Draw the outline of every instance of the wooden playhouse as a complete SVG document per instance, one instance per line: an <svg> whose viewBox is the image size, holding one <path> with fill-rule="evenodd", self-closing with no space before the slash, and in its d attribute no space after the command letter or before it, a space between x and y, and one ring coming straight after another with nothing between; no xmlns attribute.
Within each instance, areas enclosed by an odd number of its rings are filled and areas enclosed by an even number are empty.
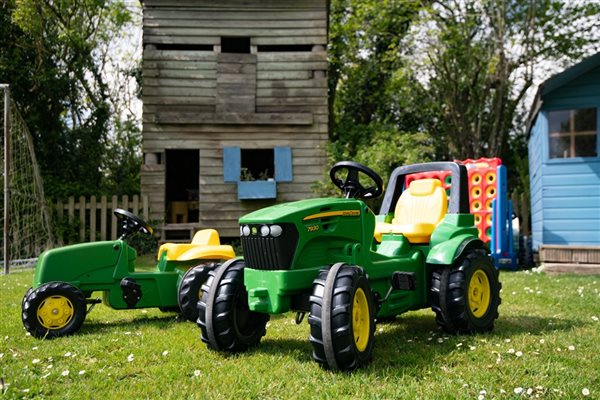
<svg viewBox="0 0 600 400"><path fill-rule="evenodd" d="M322 178L326 162L324 147L328 138L327 54L327 0L229 0L216 2L203 0L143 0L143 146L144 160L141 172L142 193L149 196L151 220L163 221L162 240L188 240L197 229L216 228L225 237L239 237L238 217L266 205L312 197L311 184Z"/></svg>

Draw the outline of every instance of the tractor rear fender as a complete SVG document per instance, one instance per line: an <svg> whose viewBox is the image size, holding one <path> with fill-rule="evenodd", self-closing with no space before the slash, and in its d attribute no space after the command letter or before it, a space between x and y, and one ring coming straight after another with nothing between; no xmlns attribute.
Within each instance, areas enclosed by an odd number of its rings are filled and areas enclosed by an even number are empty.
<svg viewBox="0 0 600 400"><path fill-rule="evenodd" d="M485 244L478 238L471 235L460 235L436 245L431 249L427 256L427 264L446 265L452 265L454 261L462 255L466 250L475 248L484 249L488 254L489 252Z"/></svg>

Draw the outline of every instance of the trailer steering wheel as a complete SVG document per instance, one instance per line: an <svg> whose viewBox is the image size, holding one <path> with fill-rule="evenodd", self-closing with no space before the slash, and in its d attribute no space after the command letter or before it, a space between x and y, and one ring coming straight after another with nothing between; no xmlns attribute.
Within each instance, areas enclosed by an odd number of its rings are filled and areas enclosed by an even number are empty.
<svg viewBox="0 0 600 400"><path fill-rule="evenodd" d="M154 233L153 228L140 218L134 214L128 211L118 208L113 211L115 215L121 224L122 229L122 233L118 240L123 240L137 232L140 232L144 234L151 235Z"/></svg>
<svg viewBox="0 0 600 400"><path fill-rule="evenodd" d="M359 163L350 161L343 161L335 164L330 171L330 178L335 185L342 190L346 198L357 198L373 199L379 197L383 191L383 180L378 174L371 169ZM359 177L359 173L362 173L368 176L375 185L365 188L360 182ZM336 176L336 175L339 170L347 170L347 175L344 181Z"/></svg>

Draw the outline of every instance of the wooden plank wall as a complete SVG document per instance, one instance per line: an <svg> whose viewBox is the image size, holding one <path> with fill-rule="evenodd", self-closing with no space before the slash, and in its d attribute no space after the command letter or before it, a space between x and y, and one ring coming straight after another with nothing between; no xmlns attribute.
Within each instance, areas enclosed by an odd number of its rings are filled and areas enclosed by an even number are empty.
<svg viewBox="0 0 600 400"><path fill-rule="evenodd" d="M292 201L314 196L311 190L312 183L322 178L326 162L324 147L328 139L327 57L325 46L327 42L327 13L325 0L236 0L217 2L201 0L145 0L144 5L144 27L143 98L144 102L143 149L145 153L162 154L165 149L200 149L200 228L213 227L219 229L222 236L239 236L237 220L243 214L274 203L270 201L238 201L236 183L225 183L223 177L223 147L262 148L288 146L292 147L293 183L277 183L278 201ZM150 163L142 167L142 192L148 195L153 219L164 218L165 165ZM236 70L236 61L241 72L255 75L255 96L243 107L231 108L226 96L236 93L231 85L222 86L224 75ZM249 36L253 54L240 56L220 53L221 36ZM292 52L270 51L272 46L292 45ZM238 95L245 96L253 84L246 84ZM271 119L290 123L267 122ZM233 119L247 122L233 124ZM190 46L199 46L197 50L190 50Z"/></svg>

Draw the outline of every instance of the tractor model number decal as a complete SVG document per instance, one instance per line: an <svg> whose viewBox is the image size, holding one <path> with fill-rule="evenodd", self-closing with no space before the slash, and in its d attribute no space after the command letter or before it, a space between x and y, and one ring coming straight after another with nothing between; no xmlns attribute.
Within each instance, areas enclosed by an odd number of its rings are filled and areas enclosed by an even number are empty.
<svg viewBox="0 0 600 400"><path fill-rule="evenodd" d="M320 228L320 226L318 225L309 225L311 226L307 226L308 233L309 232L315 232L319 230Z"/></svg>
<svg viewBox="0 0 600 400"><path fill-rule="evenodd" d="M360 216L360 210L341 210L337 211L332 211L319 213L311 215L308 216L303 219L305 221L320 218L336 216L341 216L345 217L352 216Z"/></svg>

